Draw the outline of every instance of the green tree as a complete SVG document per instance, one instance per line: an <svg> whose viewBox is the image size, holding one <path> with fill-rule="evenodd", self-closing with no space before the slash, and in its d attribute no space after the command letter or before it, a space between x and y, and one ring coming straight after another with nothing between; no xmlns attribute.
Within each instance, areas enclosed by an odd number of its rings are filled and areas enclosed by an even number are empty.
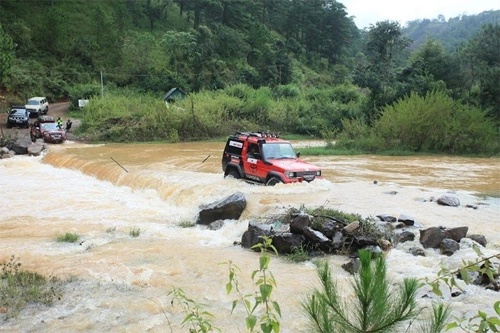
<svg viewBox="0 0 500 333"><path fill-rule="evenodd" d="M370 26L366 48L366 57L358 56L358 63L354 75L354 82L360 86L365 87L370 89L370 101L365 111L367 120L370 123L378 118L378 110L382 105L390 104L398 98L399 83L396 77L397 73L395 61L404 49L409 46L410 40L403 36L399 22L383 21Z"/></svg>
<svg viewBox="0 0 500 333"><path fill-rule="evenodd" d="M472 77L476 79L480 89L480 104L483 108L488 109L490 114L500 123L500 31L500 25L486 24L478 34L471 39L465 51L466 54L469 54L469 65L472 73Z"/></svg>
<svg viewBox="0 0 500 333"><path fill-rule="evenodd" d="M150 31L152 32L155 27L155 22L162 19L164 12L171 2L171 0L147 0L143 5L143 13L148 17L150 24Z"/></svg>
<svg viewBox="0 0 500 333"><path fill-rule="evenodd" d="M2 84L9 70L13 63L15 57L14 54L14 44L12 38L3 31L1 24L0 25L0 84Z"/></svg>

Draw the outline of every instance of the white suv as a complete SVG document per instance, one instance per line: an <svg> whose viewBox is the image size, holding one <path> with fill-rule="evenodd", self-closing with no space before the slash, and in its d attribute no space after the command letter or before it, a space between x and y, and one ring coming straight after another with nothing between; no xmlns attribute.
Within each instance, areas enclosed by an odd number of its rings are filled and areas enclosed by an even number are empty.
<svg viewBox="0 0 500 333"><path fill-rule="evenodd" d="M38 117L40 115L44 114L46 115L48 113L49 105L48 101L46 97L33 97L28 100L26 106L25 104L26 109L30 112L30 116L34 116Z"/></svg>

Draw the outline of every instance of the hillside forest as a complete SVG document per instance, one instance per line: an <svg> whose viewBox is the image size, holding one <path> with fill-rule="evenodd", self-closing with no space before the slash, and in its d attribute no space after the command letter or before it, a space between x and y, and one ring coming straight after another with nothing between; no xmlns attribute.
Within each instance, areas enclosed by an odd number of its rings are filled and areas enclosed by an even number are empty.
<svg viewBox="0 0 500 333"><path fill-rule="evenodd" d="M335 148L368 152L397 151L452 154L499 155L500 148L500 10L488 11L477 15L409 21L403 27L396 21L380 21L365 29L359 29L343 4L333 0L0 0L0 111L7 112L11 104L22 104L31 96L48 96L50 103L69 99L82 123L78 132L91 140L120 142L204 140L226 136L236 131L262 130L310 136L335 143ZM162 97L172 88L180 88L187 96L166 104ZM91 100L84 108L78 111L76 101L83 98Z"/></svg>

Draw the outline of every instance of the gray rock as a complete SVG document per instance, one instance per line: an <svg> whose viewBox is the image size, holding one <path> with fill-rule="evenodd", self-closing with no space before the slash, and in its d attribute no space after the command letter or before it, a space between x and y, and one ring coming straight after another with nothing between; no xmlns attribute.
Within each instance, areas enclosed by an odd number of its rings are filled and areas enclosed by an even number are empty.
<svg viewBox="0 0 500 333"><path fill-rule="evenodd" d="M272 234L270 225L261 224L250 220L248 228L243 234L241 243L242 247L247 248L251 248L255 245L263 242L262 236L270 237ZM258 252L261 250L255 247L254 251Z"/></svg>
<svg viewBox="0 0 500 333"><path fill-rule="evenodd" d="M10 148L11 150L15 151L15 153L20 155L27 154L28 154L28 147L32 144L31 140L27 139L24 139L20 138L13 143Z"/></svg>
<svg viewBox="0 0 500 333"><path fill-rule="evenodd" d="M33 144L28 147L28 155L33 156L39 156L41 153L45 148L45 146L43 145L37 144Z"/></svg>
<svg viewBox="0 0 500 333"><path fill-rule="evenodd" d="M272 241L272 245L276 248L277 252L281 254L292 254L295 250L300 249L303 245L305 239L304 235L295 234L289 233L283 233L273 237Z"/></svg>
<svg viewBox="0 0 500 333"><path fill-rule="evenodd" d="M359 270L360 265L360 261L359 258L354 258L349 262L341 265L342 268L351 274L356 274Z"/></svg>
<svg viewBox="0 0 500 333"><path fill-rule="evenodd" d="M413 247L409 248L408 252L415 256L424 256L425 258L425 253L424 249L423 249L419 247Z"/></svg>
<svg viewBox="0 0 500 333"><path fill-rule="evenodd" d="M464 226L465 227L459 227L448 229L446 230L447 236L446 238L450 238L456 241L456 242L460 242L461 239L465 237L466 237L468 231L468 227Z"/></svg>
<svg viewBox="0 0 500 333"><path fill-rule="evenodd" d="M444 239L441 244L440 247L441 253L445 255L450 256L460 249L460 244L452 239Z"/></svg>
<svg viewBox="0 0 500 333"><path fill-rule="evenodd" d="M396 234L396 239L397 243L403 243L409 241L413 241L415 238L415 234L409 231L403 231L400 233Z"/></svg>
<svg viewBox="0 0 500 333"><path fill-rule="evenodd" d="M402 222L407 226L414 226L415 222L414 218L407 216L403 214L401 214L398 218L398 222Z"/></svg>
<svg viewBox="0 0 500 333"><path fill-rule="evenodd" d="M456 207L460 206L460 202L459 199L453 196L446 195L442 195L437 201L438 204L440 205Z"/></svg>
<svg viewBox="0 0 500 333"><path fill-rule="evenodd" d="M231 219L239 219L239 218L246 207L246 199L243 193L237 192L223 200L206 205L201 206L198 218L196 224L202 224L207 225L213 222L218 220Z"/></svg>
<svg viewBox="0 0 500 333"><path fill-rule="evenodd" d="M207 228L210 230L218 230L222 228L224 224L224 221L222 220L218 220L213 222L209 224L208 224Z"/></svg>
<svg viewBox="0 0 500 333"><path fill-rule="evenodd" d="M439 247L442 242L447 236L445 232L445 229L437 227L432 227L424 230L420 230L420 242L423 246L425 248L435 248Z"/></svg>
<svg viewBox="0 0 500 333"><path fill-rule="evenodd" d="M381 221L388 222L396 222L397 220L397 218L391 215L387 214L382 214L375 217L378 217Z"/></svg>
<svg viewBox="0 0 500 333"><path fill-rule="evenodd" d="M486 247L487 243L486 237L483 235L477 234L473 234L467 237L469 238L476 242L480 244L481 246Z"/></svg>
<svg viewBox="0 0 500 333"><path fill-rule="evenodd" d="M311 224L311 216L306 214L301 214L297 216L290 222L290 231L293 233L297 233L302 234Z"/></svg>
<svg viewBox="0 0 500 333"><path fill-rule="evenodd" d="M346 226L342 229L342 233L345 235L348 235L353 233L360 228L360 222L358 221L353 221L355 222L351 222L350 224Z"/></svg>
<svg viewBox="0 0 500 333"><path fill-rule="evenodd" d="M460 227L448 229L440 227L433 227L424 230L420 230L420 243L426 248L438 248L441 244L444 239L451 239L459 243L461 239L465 237L468 231L468 227Z"/></svg>

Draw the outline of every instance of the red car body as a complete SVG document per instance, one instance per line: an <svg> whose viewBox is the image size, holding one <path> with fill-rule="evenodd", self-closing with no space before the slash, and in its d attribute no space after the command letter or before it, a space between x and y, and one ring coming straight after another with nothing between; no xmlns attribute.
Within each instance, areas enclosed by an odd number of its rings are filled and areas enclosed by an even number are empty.
<svg viewBox="0 0 500 333"><path fill-rule="evenodd" d="M299 159L299 156L294 151L289 141L283 140L276 135L259 132L245 133L239 132L234 135L230 136L226 144L222 158L222 168L225 176L244 179L250 182L270 185L274 185L278 183L292 183L305 181L310 182L317 178L321 178L321 168Z"/></svg>
<svg viewBox="0 0 500 333"><path fill-rule="evenodd" d="M61 128L59 128L56 122L48 122L44 123L41 123L39 128L40 134L44 141L44 142L49 143L61 143L67 140L67 138L66 131Z"/></svg>

